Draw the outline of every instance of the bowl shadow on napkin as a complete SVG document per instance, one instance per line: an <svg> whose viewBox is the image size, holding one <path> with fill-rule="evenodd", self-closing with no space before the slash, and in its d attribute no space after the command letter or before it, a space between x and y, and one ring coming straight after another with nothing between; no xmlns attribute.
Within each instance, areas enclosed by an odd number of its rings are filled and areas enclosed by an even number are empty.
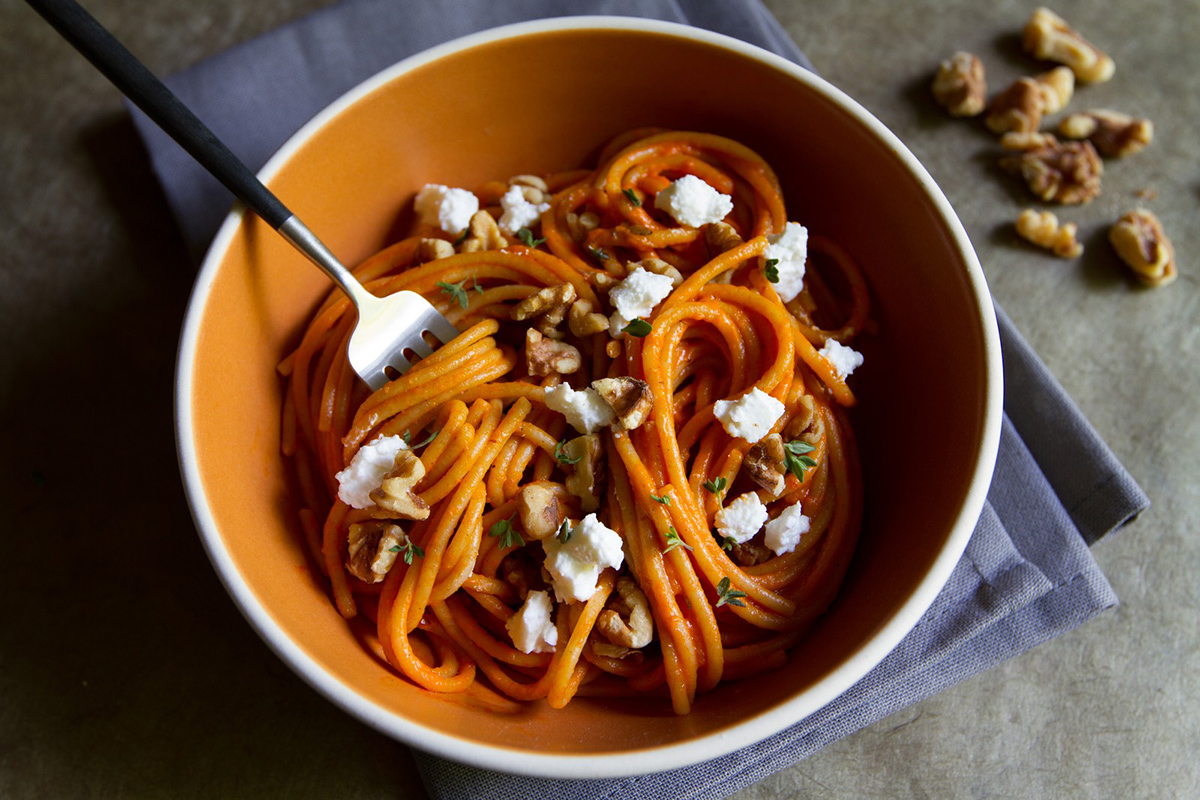
<svg viewBox="0 0 1200 800"><path fill-rule="evenodd" d="M79 146L107 195L105 207L93 211L114 219L91 257L101 261L103 281L88 286L66 274L58 285L81 296L54 305L60 318L41 319L43 331L12 357L2 419L11 455L0 502L10 510L5 559L0 559L0 605L9 610L0 633L10 690L5 692L6 716L21 721L20 736L0 742L0 756L38 765L33 793L70 798L106 774L135 796L308 796L336 785L347 793L425 797L408 750L347 716L300 682L247 627L210 567L188 512L176 463L171 404L175 355L181 319L195 272L131 122L123 113L86 129ZM68 266L46 262L47 271Z"/></svg>

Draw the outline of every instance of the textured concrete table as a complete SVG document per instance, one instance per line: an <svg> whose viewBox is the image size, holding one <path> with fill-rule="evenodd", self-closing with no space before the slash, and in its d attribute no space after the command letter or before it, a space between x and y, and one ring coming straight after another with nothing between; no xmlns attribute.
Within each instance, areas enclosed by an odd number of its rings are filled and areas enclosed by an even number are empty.
<svg viewBox="0 0 1200 800"><path fill-rule="evenodd" d="M0 563L0 797L424 797L406 749L350 719L301 683L259 642L223 592L199 546L176 478L170 402L174 347L193 271L115 91L18 0L0 0L0 305L3 553ZM1080 91L1071 108L1110 107L1153 119L1156 140L1145 152L1107 165L1101 198L1060 215L1077 223L1087 252L1079 260L1061 261L1016 241L1011 223L1030 198L991 167L994 142L977 124L946 119L928 100L927 83L938 60L961 48L984 57L994 89L1031 70L1015 38L1034 5L1011 2L767 2L820 71L895 130L942 184L974 241L995 295L1155 503L1139 520L1095 549L1124 604L1084 627L908 709L743 792L738 797L1193 797L1200 785L1200 622L1200 531L1200 266L1200 2L1061 3L1054 7L1117 59L1115 79ZM91 0L86 4L159 73L169 73L326 4L321 0L155 0ZM1176 244L1182 276L1171 286L1151 291L1135 285L1103 240L1108 223L1138 203L1156 210Z"/></svg>

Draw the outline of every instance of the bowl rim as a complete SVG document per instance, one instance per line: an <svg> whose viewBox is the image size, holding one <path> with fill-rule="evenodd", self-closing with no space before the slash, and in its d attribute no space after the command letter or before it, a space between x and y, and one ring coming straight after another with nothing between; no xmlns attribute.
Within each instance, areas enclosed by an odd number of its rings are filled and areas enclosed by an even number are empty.
<svg viewBox="0 0 1200 800"><path fill-rule="evenodd" d="M929 608L964 552L983 507L998 452L1002 417L1003 383L999 334L990 292L972 244L952 206L925 168L895 135L860 104L815 73L779 55L733 37L678 23L635 17L588 15L518 22L466 35L411 55L358 84L314 116L277 150L257 175L266 184L316 132L351 105L401 75L446 56L481 45L532 35L577 30L631 31L676 37L729 51L790 75L844 110L888 148L922 186L945 225L966 266L968 281L981 316L987 382L981 443L969 487L944 547L908 598L867 642L802 694L725 729L679 743L608 754L553 754L495 746L432 730L419 723L384 710L333 677L286 635L238 572L211 513L200 476L192 422L193 370L203 316L216 274L247 210L238 201L229 212L204 257L187 307L177 354L174 399L177 455L188 504L208 558L241 613L272 651L312 688L357 719L396 740L429 753L484 769L537 777L583 779L618 778L685 767L725 755L774 735L827 705L859 681L897 646Z"/></svg>

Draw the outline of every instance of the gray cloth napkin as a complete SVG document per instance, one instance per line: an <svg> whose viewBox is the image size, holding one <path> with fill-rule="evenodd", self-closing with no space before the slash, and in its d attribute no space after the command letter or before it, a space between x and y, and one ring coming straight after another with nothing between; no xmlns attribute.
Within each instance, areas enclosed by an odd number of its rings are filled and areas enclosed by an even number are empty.
<svg viewBox="0 0 1200 800"><path fill-rule="evenodd" d="M996 470L984 510L964 555L931 608L898 647L861 681L822 710L778 734L732 754L693 767L623 779L588 781L546 780L490 772L419 752L415 755L430 794L436 798L721 798L792 764L845 735L1072 628L1118 602L1087 547L1148 507L1148 500L1003 313L998 311L1006 382L1005 415ZM170 78L167 82L251 167L259 167L287 137L324 106L366 77L416 51L473 31L520 20L586 13L637 16L687 23L732 35L812 67L758 0L513 0L346 0ZM136 110L134 118L186 239L196 254L202 253L230 205L232 197Z"/></svg>

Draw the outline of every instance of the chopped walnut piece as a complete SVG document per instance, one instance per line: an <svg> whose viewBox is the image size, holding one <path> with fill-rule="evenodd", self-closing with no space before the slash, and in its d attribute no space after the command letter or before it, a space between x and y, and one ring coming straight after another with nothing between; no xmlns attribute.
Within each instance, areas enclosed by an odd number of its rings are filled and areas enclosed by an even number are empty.
<svg viewBox="0 0 1200 800"><path fill-rule="evenodd" d="M519 548L512 551L501 560L498 570L498 575L507 583L514 587L522 601L526 599L530 591L541 589L546 585L542 578L540 567L532 558L526 550Z"/></svg>
<svg viewBox="0 0 1200 800"><path fill-rule="evenodd" d="M600 293L605 294L621 280L605 272L596 272L589 275L589 280L595 289Z"/></svg>
<svg viewBox="0 0 1200 800"><path fill-rule="evenodd" d="M540 331L530 328L526 335L525 353L528 374L532 376L565 375L578 371L582 365L582 357L579 350L573 345L546 337Z"/></svg>
<svg viewBox="0 0 1200 800"><path fill-rule="evenodd" d="M730 224L723 222L708 223L704 228L704 238L710 252L714 256L744 244L744 240Z"/></svg>
<svg viewBox="0 0 1200 800"><path fill-rule="evenodd" d="M972 117L982 112L986 103L986 82L984 65L978 57L968 52L958 51L949 59L942 62L935 76L931 89L935 100L948 111L951 116L960 117Z"/></svg>
<svg viewBox="0 0 1200 800"><path fill-rule="evenodd" d="M1086 203L1098 196L1103 165L1094 147L1087 141L1073 141L1040 148L1009 156L1001 160L1002 166L1021 175L1032 192L1044 201L1070 205Z"/></svg>
<svg viewBox="0 0 1200 800"><path fill-rule="evenodd" d="M989 108L985 121L990 130L996 133L1003 133L1011 131L1025 133L1038 131L1043 113L1044 101L1042 91L1036 81L1030 78L1023 77L1018 79L1009 87L994 98Z"/></svg>
<svg viewBox="0 0 1200 800"><path fill-rule="evenodd" d="M1149 120L1105 109L1098 109L1069 115L1060 122L1058 129L1063 136L1073 139L1088 139L1101 155L1109 157L1122 157L1138 152L1151 143L1153 136L1153 123Z"/></svg>
<svg viewBox="0 0 1200 800"><path fill-rule="evenodd" d="M393 469L387 473L378 489L369 493L368 497L375 505L369 512L371 516L380 519L396 519L423 520L429 518L430 510L429 505L412 490L425 474L425 469L420 459L411 450L403 449L396 454Z"/></svg>
<svg viewBox="0 0 1200 800"><path fill-rule="evenodd" d="M800 438L813 424L816 417L814 400L811 395L802 395L799 399L799 406L785 427L784 432L790 441Z"/></svg>
<svg viewBox="0 0 1200 800"><path fill-rule="evenodd" d="M785 452L782 437L778 434L771 434L750 448L745 457L743 464L749 476L759 485L776 497L782 494L785 486L787 470L785 464Z"/></svg>
<svg viewBox="0 0 1200 800"><path fill-rule="evenodd" d="M667 276L671 278L673 287L677 287L683 283L683 277L680 271L675 267L664 260L652 257L648 257L638 262L633 262L627 265L628 272L632 273L637 267L641 267L647 271L655 274Z"/></svg>
<svg viewBox="0 0 1200 800"><path fill-rule="evenodd" d="M590 513L598 510L600 505L600 491L599 482L602 477L601 468L604 452L599 435L594 433L580 436L568 441L562 448L563 454L574 464L563 464L564 468L569 474L565 482L566 487L569 492L580 499L582 512Z"/></svg>
<svg viewBox="0 0 1200 800"><path fill-rule="evenodd" d="M1042 7L1034 11L1023 32L1022 41L1024 49L1036 58L1057 62L1070 67L1080 81L1087 83L1097 83L1109 80L1115 72L1115 64L1110 57L1084 38L1063 19L1049 9Z"/></svg>
<svg viewBox="0 0 1200 800"><path fill-rule="evenodd" d="M548 187L544 179L534 175L523 174L510 178L508 182L510 186L520 186L525 200L532 204L539 204L545 201Z"/></svg>
<svg viewBox="0 0 1200 800"><path fill-rule="evenodd" d="M609 326L609 321L604 315L593 311L593 304L587 300L579 299L571 305L568 315L568 326L573 336L584 337L596 334L607 330Z"/></svg>
<svg viewBox="0 0 1200 800"><path fill-rule="evenodd" d="M555 534L567 515L567 511L559 502L557 489L562 489L561 485L544 481L540 481L524 485L518 495L518 511L523 528L530 538L543 540Z"/></svg>
<svg viewBox="0 0 1200 800"><path fill-rule="evenodd" d="M647 597L632 578L623 575L617 580L615 596L611 596L605 610L601 612L596 621L596 627L612 644L633 649L639 649L648 645L653 639L653 619Z"/></svg>
<svg viewBox="0 0 1200 800"><path fill-rule="evenodd" d="M621 354L622 350L621 340L616 340L610 339L605 346L605 352L608 357L614 359L618 358Z"/></svg>
<svg viewBox="0 0 1200 800"><path fill-rule="evenodd" d="M1076 223L1068 223L1060 226L1056 215L1049 211L1037 212L1032 209L1024 209L1016 221L1016 231L1023 238L1040 247L1050 250L1056 255L1062 258L1075 258L1082 254L1083 248L1076 238L1077 228Z"/></svg>
<svg viewBox="0 0 1200 800"><path fill-rule="evenodd" d="M395 524L379 521L350 524L348 536L348 553L345 565L348 571L357 578L369 584L377 583L383 580L393 565L406 538L403 528Z"/></svg>
<svg viewBox="0 0 1200 800"><path fill-rule="evenodd" d="M560 324L565 317L568 309L578 296L574 286L567 283L542 288L534 294L527 297L510 310L510 318L515 321L523 321L538 316L543 316L547 323L554 325Z"/></svg>
<svg viewBox="0 0 1200 800"><path fill-rule="evenodd" d="M1043 100L1043 114L1055 114L1062 110L1070 101L1073 95L1075 84L1075 74L1066 66L1055 68L1039 75L1034 78Z"/></svg>
<svg viewBox="0 0 1200 800"><path fill-rule="evenodd" d="M599 379L592 382L591 386L613 410L617 417L618 429L634 430L645 422L653 408L653 397L647 382L627 376Z"/></svg>
<svg viewBox="0 0 1200 800"><path fill-rule="evenodd" d="M566 214L567 228L573 241L583 242L589 232L597 228L601 221L599 216L593 212L585 212L581 214L570 212Z"/></svg>
<svg viewBox="0 0 1200 800"><path fill-rule="evenodd" d="M773 557L773 552L763 544L751 540L746 542L733 544L730 551L730 556L735 562L744 567L763 563Z"/></svg>
<svg viewBox="0 0 1200 800"><path fill-rule="evenodd" d="M1173 245L1163 230L1160 220L1150 210L1138 209L1125 214L1110 228L1108 236L1110 242L1120 257L1134 272L1138 280L1147 286L1156 287L1172 282L1177 276L1177 267Z"/></svg>
<svg viewBox="0 0 1200 800"><path fill-rule="evenodd" d="M423 238L418 242L417 253L417 261L420 263L425 263L454 255L455 251L453 245L449 242L441 239L431 238Z"/></svg>
<svg viewBox="0 0 1200 800"><path fill-rule="evenodd" d="M468 235L459 248L460 252L474 252L500 249L508 246L508 241L501 232L497 222L487 210L479 210L471 217L468 228Z"/></svg>
<svg viewBox="0 0 1200 800"><path fill-rule="evenodd" d="M1000 143L1004 149L1018 151L1027 151L1057 145L1058 141L1053 134L1041 132L1021 132L1011 131L1005 133L1001 136Z"/></svg>

